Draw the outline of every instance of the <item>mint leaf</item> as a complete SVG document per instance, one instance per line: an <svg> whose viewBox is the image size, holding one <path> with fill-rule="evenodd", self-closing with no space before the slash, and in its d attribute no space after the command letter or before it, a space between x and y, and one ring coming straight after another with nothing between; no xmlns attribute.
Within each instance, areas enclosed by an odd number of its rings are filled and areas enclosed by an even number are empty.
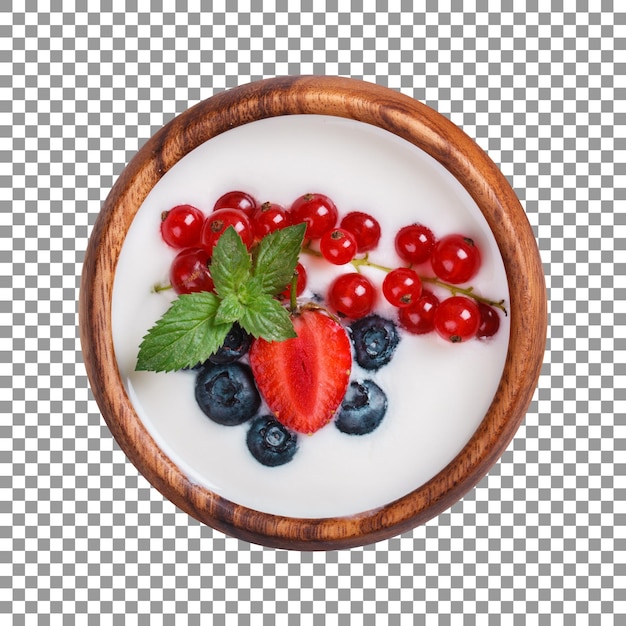
<svg viewBox="0 0 626 626"><path fill-rule="evenodd" d="M220 300L215 294L207 292L180 295L172 304L169 310L157 321L144 338L140 346L136 370L153 371L171 371L193 366L205 360L221 346L232 324L216 322L216 314L220 305Z"/></svg>
<svg viewBox="0 0 626 626"><path fill-rule="evenodd" d="M302 223L273 232L262 239L254 253L253 277L259 281L262 291L271 295L275 295L283 291L290 281L297 264L307 224Z"/></svg>
<svg viewBox="0 0 626 626"><path fill-rule="evenodd" d="M297 336L288 312L279 302L269 295L263 294L248 303L239 322L244 329L255 337L261 337L268 341L282 341Z"/></svg>
<svg viewBox="0 0 626 626"><path fill-rule="evenodd" d="M222 298L232 294L236 295L240 288L250 279L252 264L250 255L244 243L233 227L229 226L218 240L214 248L210 268L211 276L214 282L216 293Z"/></svg>
<svg viewBox="0 0 626 626"><path fill-rule="evenodd" d="M215 317L215 323L227 323L231 324L239 319L243 312L243 306L235 294L229 294L221 301L217 310Z"/></svg>
<svg viewBox="0 0 626 626"><path fill-rule="evenodd" d="M214 248L210 269L216 293L203 292L181 295L148 332L140 345L136 370L171 371L193 366L205 360L222 346L229 331L235 321L255 337L261 337L268 341L282 341L296 336L289 313L273 296L279 293L289 284L298 261L306 226L301 224L280 230L263 238L254 251L254 259L232 226L222 234Z"/></svg>
<svg viewBox="0 0 626 626"><path fill-rule="evenodd" d="M264 291L259 279L255 277L253 277L241 287L238 294L239 300L245 307L251 302L255 300L260 296L267 295Z"/></svg>

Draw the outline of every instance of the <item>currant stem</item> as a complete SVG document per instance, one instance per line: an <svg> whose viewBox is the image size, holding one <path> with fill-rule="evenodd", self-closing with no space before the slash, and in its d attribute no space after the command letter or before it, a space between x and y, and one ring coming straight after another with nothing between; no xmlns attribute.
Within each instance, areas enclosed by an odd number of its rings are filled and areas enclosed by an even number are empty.
<svg viewBox="0 0 626 626"><path fill-rule="evenodd" d="M297 311L298 307L297 302L297 290L298 272L294 271L291 281L290 286L290 310L293 315L295 315Z"/></svg>
<svg viewBox="0 0 626 626"><path fill-rule="evenodd" d="M169 290L173 288L171 284L160 284L158 283L153 286L152 291L154 293L158 293L160 292Z"/></svg>
<svg viewBox="0 0 626 626"><path fill-rule="evenodd" d="M504 299L497 302L474 293L474 287L462 288L442 281L435 277L429 277L419 276L422 282L433 284L444 288L450 291L452 295L462 294L477 301L499 309L508 317L508 313L504 304Z"/></svg>
<svg viewBox="0 0 626 626"><path fill-rule="evenodd" d="M372 267L388 273L392 271L392 268L391 268L369 261L369 255L367 254L362 258L356 258L351 261L352 265L356 268L357 272L360 272L360 267L363 266Z"/></svg>

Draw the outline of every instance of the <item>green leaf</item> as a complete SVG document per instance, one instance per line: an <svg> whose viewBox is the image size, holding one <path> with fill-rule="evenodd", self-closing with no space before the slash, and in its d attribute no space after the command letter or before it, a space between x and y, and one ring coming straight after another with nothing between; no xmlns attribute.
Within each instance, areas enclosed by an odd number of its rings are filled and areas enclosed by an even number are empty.
<svg viewBox="0 0 626 626"><path fill-rule="evenodd" d="M273 295L282 292L289 283L297 264L307 225L303 223L279 230L264 237L259 244L254 254L253 276L258 279L263 292Z"/></svg>
<svg viewBox="0 0 626 626"><path fill-rule="evenodd" d="M260 296L249 303L239 321L240 325L248 332L256 337L260 337L268 341L283 341L297 336L288 312L280 303L269 295L265 294Z"/></svg>
<svg viewBox="0 0 626 626"><path fill-rule="evenodd" d="M238 298L242 305L246 306L261 296L267 295L263 289L260 281L257 277L253 277L239 288Z"/></svg>
<svg viewBox="0 0 626 626"><path fill-rule="evenodd" d="M217 310L215 317L215 323L229 323L231 324L236 321L241 317L244 308L238 298L233 294L228 294L221 302Z"/></svg>
<svg viewBox="0 0 626 626"><path fill-rule="evenodd" d="M254 252L254 260L232 226L221 235L214 249L210 269L215 286L215 293L203 292L181 295L164 315L145 336L140 346L136 370L171 371L193 366L205 360L222 346L228 332L236 320L252 335L271 341L282 341L296 336L289 313L273 296L282 291L289 283L297 264L306 226L299 224L273 233L262 239Z"/></svg>
<svg viewBox="0 0 626 626"><path fill-rule="evenodd" d="M169 310L157 321L144 338L140 346L136 370L153 371L171 371L193 366L205 360L221 346L232 324L216 322L216 314L220 305L220 300L215 294L207 292L180 295L172 304Z"/></svg>
<svg viewBox="0 0 626 626"><path fill-rule="evenodd" d="M216 293L222 298L232 294L236 295L240 288L250 279L252 266L251 257L244 243L233 227L229 226L222 234L214 248L210 268L211 276L214 282Z"/></svg>

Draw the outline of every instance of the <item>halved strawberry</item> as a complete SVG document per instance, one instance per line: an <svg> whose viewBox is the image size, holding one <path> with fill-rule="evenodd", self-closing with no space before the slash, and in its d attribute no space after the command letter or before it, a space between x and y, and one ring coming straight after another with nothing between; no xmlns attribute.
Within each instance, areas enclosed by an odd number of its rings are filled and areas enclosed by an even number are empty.
<svg viewBox="0 0 626 626"><path fill-rule="evenodd" d="M341 325L321 310L305 308L295 315L292 320L298 337L278 342L268 342L260 338L254 341L249 352L250 362L258 389L278 421L288 428L301 433L309 434L318 430L332 420L345 395L349 381L352 362L351 345L347 334Z"/></svg>

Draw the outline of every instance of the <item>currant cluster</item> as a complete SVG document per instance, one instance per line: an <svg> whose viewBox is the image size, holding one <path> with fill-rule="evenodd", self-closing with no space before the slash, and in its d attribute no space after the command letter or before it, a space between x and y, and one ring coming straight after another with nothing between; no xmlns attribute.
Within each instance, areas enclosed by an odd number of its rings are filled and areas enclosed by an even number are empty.
<svg viewBox="0 0 626 626"><path fill-rule="evenodd" d="M409 333L422 334L436 331L447 340L457 342L493 336L501 324L496 308L504 309L501 303L491 301L474 294L471 287L465 289L457 286L469 282L481 267L480 251L472 239L460 234L451 234L438 239L429 228L421 224L411 224L400 229L395 236L395 251L406 266L388 268L369 261L369 253L379 245L382 227L372 215L358 211L349 212L340 221L337 208L332 199L321 193L308 193L297 198L289 208L270 202L261 203L243 191L231 191L218 199L209 215L190 205L180 205L162 214L161 231L163 241L179 251L170 268L170 284L178 294L214 290L209 267L213 248L224 231L231 225L249 249L266 235L290 225L306 223L304 253L316 255L335 265L353 264L355 271L342 274L330 284L326 297L328 306L342 317L357 320L371 314L379 294L372 281L359 271L361 266L375 267L385 272L381 290L385 299L398 309L398 321ZM300 296L308 284L304 265L298 262L296 296ZM441 300L432 290L424 288L424 283L446 288L451 295ZM289 298L291 287L287 285L281 297ZM425 269L421 275L415 270L416 265Z"/></svg>
<svg viewBox="0 0 626 626"><path fill-rule="evenodd" d="M429 263L434 276L419 276L410 268L400 268L390 271L383 282L383 293L386 285L397 274L397 278L387 290L396 289L385 297L399 308L399 322L405 329L415 334L424 334L436 330L443 338L452 342L465 341L474 337L485 338L493 336L499 329L500 321L496 308L482 298L472 294L472 288L462 289L455 287L471 280L478 272L481 266L480 250L472 239L460 234L449 234L437 240L429 228L420 224L413 224L401 228L395 237L395 249L400 258L412 265ZM453 295L440 300L432 291L421 287L424 282L447 288ZM501 307L503 303L491 303ZM392 298L399 293L399 298ZM456 295L460 292L466 295Z"/></svg>
<svg viewBox="0 0 626 626"><path fill-rule="evenodd" d="M232 226L249 249L268 234L285 227L305 222L307 226L306 237L310 240L318 239L336 224L338 210L330 199L320 194L307 194L297 199L289 209L279 204L271 202L260 203L249 194L241 191L231 191L220 197L216 202L211 213L206 217L200 209L187 204L177 206L162 214L161 235L166 244L179 251L170 268L170 285L179 294L213 290L214 286L210 273L210 261L213 249L219 238L228 227ZM306 286L307 279L305 267L299 262L296 271L298 276L297 295L301 295ZM286 285L283 297L289 297L290 286Z"/></svg>
<svg viewBox="0 0 626 626"><path fill-rule="evenodd" d="M481 265L480 251L472 239L459 234L450 234L438 240L429 228L421 224L411 224L400 229L395 236L395 250L399 257L409 265L396 268L384 267L369 261L369 252L377 247L381 236L381 226L375 218L365 212L350 212L339 222L337 208L330 198L321 194L307 194L297 200L291 209L292 219L308 224L305 237L310 241L304 252L318 255L334 265L353 264L356 271L342 274L331 283L327 295L328 306L344 318L359 319L370 314L375 305L378 294L374 284L358 270L362 266L376 267L386 272L382 285L382 294L389 303L398 308L399 323L412 334L424 334L435 330L445 339L452 342L465 341L474 337L485 338L494 335L499 327L500 321L495 306L502 307L502 303L494 303L472 293L472 288L464 289L456 286L466 283L476 275ZM423 283L430 283L446 289L453 295L441 300L430 290L423 288ZM413 266L430 265L432 276L420 276ZM318 240L318 250L310 244Z"/></svg>
<svg viewBox="0 0 626 626"><path fill-rule="evenodd" d="M249 194L237 190L222 195L216 202L211 213L207 217L199 208L186 204L176 206L162 214L161 229L162 239L170 246L179 251L170 268L170 285L179 294L213 290L214 286L209 267L213 249L220 236L228 227L232 226L249 249L256 242L272 231L288 225L286 211L278 205L271 203L260 204Z"/></svg>

